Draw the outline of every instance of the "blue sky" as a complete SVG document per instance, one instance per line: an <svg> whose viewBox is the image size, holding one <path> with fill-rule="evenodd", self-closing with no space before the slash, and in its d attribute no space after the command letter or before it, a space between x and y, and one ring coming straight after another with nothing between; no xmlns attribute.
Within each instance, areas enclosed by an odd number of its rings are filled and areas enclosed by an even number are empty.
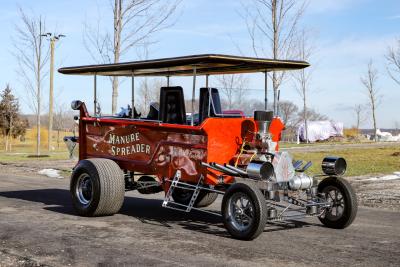
<svg viewBox="0 0 400 267"><path fill-rule="evenodd" d="M396 121L400 122L400 88L387 75L384 56L388 47L400 36L400 2L396 0L311 0L301 24L311 30L315 35L313 40L316 51L312 61L313 75L309 103L313 108L335 120L344 122L347 128L355 123L355 117L351 109L355 104L363 104L368 102L360 81L360 76L365 73L368 61L372 58L379 73L378 85L382 99L378 111L378 127L394 127ZM244 54L251 56L250 42L243 19L238 14L241 8L240 1L224 0L183 0L179 17L175 25L156 36L158 43L150 48L150 58L167 57L206 53L239 54L236 45L241 47ZM24 103L25 90L18 80L17 65L12 54L15 31L15 24L19 23L18 5L37 14L41 14L46 17L48 25L67 36L59 45L56 52L56 67L89 64L93 62L84 47L82 39L84 20L92 20L97 16L96 5L105 6L109 0L80 0L58 1L42 0L30 1L26 0L8 1L1 1L0 17L2 41L0 45L0 84L3 88L9 82L21 100L23 113L31 112ZM58 105L68 105L75 98L91 103L92 99L92 81L91 77L65 76L57 73L55 77L55 87ZM109 82L104 79L99 81L100 97L103 110L108 113L111 108L111 91ZM282 86L281 99L288 100L300 105L301 101L289 80ZM129 101L129 82L124 82L120 90L119 105L126 105ZM249 75L250 88L263 88L263 76L259 74ZM191 79L175 79L173 83L180 84L189 91L191 84ZM248 98L261 98L261 91L250 90ZM112 24L112 15L104 13L104 23ZM136 60L136 55L133 51L125 56L124 60ZM361 126L370 128L372 123L367 121ZM46 81L44 90L48 90Z"/></svg>

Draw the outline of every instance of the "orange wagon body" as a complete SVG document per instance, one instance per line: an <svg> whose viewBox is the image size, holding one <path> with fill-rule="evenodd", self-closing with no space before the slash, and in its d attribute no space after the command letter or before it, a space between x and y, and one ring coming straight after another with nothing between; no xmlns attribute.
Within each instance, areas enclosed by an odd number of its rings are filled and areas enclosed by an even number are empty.
<svg viewBox="0 0 400 267"><path fill-rule="evenodd" d="M132 120L125 120L113 118L96 118L88 116L86 109L82 104L81 109L80 135L79 139L80 147L80 160L100 157L114 160L123 169L150 175L156 175L161 179L173 176L177 170L181 170L183 181L194 183L198 181L200 173L206 177L205 184L218 185L217 172L207 173L207 168L202 166L202 162L214 162L222 164L233 161L243 143L243 139L250 140L256 129L253 119L243 118L207 118L200 126L176 125L156 122ZM227 176L225 182L230 181Z"/></svg>

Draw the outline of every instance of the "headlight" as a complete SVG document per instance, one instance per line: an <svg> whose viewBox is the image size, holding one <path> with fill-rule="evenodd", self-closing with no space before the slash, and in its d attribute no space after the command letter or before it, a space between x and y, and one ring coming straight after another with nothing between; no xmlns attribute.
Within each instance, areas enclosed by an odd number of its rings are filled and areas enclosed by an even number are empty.
<svg viewBox="0 0 400 267"><path fill-rule="evenodd" d="M78 100L74 100L76 101L72 101L71 106L72 109L75 110L79 110L83 102Z"/></svg>

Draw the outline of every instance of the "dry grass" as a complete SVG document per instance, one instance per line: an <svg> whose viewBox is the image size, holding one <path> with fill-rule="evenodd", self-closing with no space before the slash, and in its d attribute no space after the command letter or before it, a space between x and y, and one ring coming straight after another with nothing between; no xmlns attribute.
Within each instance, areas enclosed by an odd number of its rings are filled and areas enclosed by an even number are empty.
<svg viewBox="0 0 400 267"><path fill-rule="evenodd" d="M53 131L52 136L51 149L49 153L48 148L48 133L47 129L43 127L41 130L41 155L45 155L48 157L39 158L35 158L29 157L35 154L36 150L36 128L32 129L28 129L24 139L12 139L12 151L4 151L4 140L0 135L0 162L16 162L20 161L23 162L33 160L52 160L67 159L69 158L69 154L65 145L63 141L63 137L67 135L74 135L70 132L61 132Z"/></svg>
<svg viewBox="0 0 400 267"><path fill-rule="evenodd" d="M36 150L36 140L37 132L36 127L32 129L28 129L24 138L20 139L12 139L12 150L6 153L20 153L33 154ZM59 134L56 130L52 132L52 137L50 153L63 152L67 151L65 145L63 141L63 137L68 135L69 136L74 134L72 132L60 131ZM49 154L48 149L48 132L47 128L43 127L41 129L41 154ZM0 136L0 152L6 152L4 149L4 141L2 136Z"/></svg>
<svg viewBox="0 0 400 267"><path fill-rule="evenodd" d="M358 136L359 136L359 130L355 128L347 128L349 129L344 129L343 132L345 138L354 138Z"/></svg>

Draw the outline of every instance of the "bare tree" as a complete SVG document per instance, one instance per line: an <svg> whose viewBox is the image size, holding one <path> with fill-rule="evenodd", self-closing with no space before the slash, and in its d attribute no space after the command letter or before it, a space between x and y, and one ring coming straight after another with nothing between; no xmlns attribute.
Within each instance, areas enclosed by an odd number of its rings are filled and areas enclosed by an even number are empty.
<svg viewBox="0 0 400 267"><path fill-rule="evenodd" d="M308 1L290 0L252 0L252 3L244 6L244 12L243 16L245 20L248 32L251 39L253 52L258 57L271 57L274 59L289 59L293 57L295 42L294 43L299 21L303 14ZM280 72L272 71L272 78L274 97L274 111L277 112L278 104L279 88L283 81L285 76L285 72Z"/></svg>
<svg viewBox="0 0 400 267"><path fill-rule="evenodd" d="M238 108L242 108L243 101L243 97L245 93L245 89L248 85L249 81L247 77L242 75L222 75L217 78L219 84L220 90L224 97L225 97L227 106L224 108L229 109Z"/></svg>
<svg viewBox="0 0 400 267"><path fill-rule="evenodd" d="M246 97L244 99L243 97L241 104L240 109L245 115L249 116L253 116L254 109L255 110L264 110L264 101L261 101L258 99L251 98L253 99Z"/></svg>
<svg viewBox="0 0 400 267"><path fill-rule="evenodd" d="M279 107L280 115L286 127L286 128L293 127L295 126L297 118L298 108L295 104L289 101L280 101L279 103Z"/></svg>
<svg viewBox="0 0 400 267"><path fill-rule="evenodd" d="M292 77L294 78L296 91L297 91L302 100L303 106L303 111L302 109L305 131L305 139L308 144L308 130L307 103L308 95L310 88L311 79L312 71L309 69L302 69L297 71L293 72ZM298 59L305 61L309 61L312 55L313 51L313 47L310 46L309 43L308 33L303 30L300 34L298 38L298 46L296 47L297 55Z"/></svg>
<svg viewBox="0 0 400 267"><path fill-rule="evenodd" d="M49 50L45 48L45 44L43 41L43 37L46 33L46 25L45 20L42 16L28 15L20 8L20 13L21 23L16 28L17 33L16 42L16 50L15 55L17 59L19 66L18 72L23 80L25 86L31 109L35 112L36 116L37 132L36 151L36 155L40 156L40 131L41 121L40 121L42 101L42 82L46 74L43 69L49 58Z"/></svg>
<svg viewBox="0 0 400 267"><path fill-rule="evenodd" d="M394 127L396 132L395 134L399 134L400 122L399 121L395 121L394 123Z"/></svg>
<svg viewBox="0 0 400 267"><path fill-rule="evenodd" d="M375 141L377 141L377 129L376 110L379 104L380 95L376 84L377 82L378 75L378 71L374 68L372 60L368 63L367 69L367 73L361 77L361 81L364 86L366 90L369 102L369 106L371 110L371 113L372 117L375 136Z"/></svg>
<svg viewBox="0 0 400 267"><path fill-rule="evenodd" d="M150 106L150 103L159 101L160 92L160 88L165 84L162 79L158 78L154 78L144 77L141 81L139 87L139 101L136 102L138 109L143 115L148 114ZM148 42L144 42L141 46L137 48L137 54L140 60L148 60L149 54L149 48L150 44Z"/></svg>
<svg viewBox="0 0 400 267"><path fill-rule="evenodd" d="M140 101L137 102L137 106L139 111L144 115L148 113L150 105L150 103L159 101L160 93L160 89L163 85L163 81L160 79L153 79L145 77L141 82L139 89Z"/></svg>
<svg viewBox="0 0 400 267"><path fill-rule="evenodd" d="M389 75L399 86L400 84L400 38L396 41L396 45L392 46L389 47L386 55L385 56L388 64L387 69Z"/></svg>
<svg viewBox="0 0 400 267"><path fill-rule="evenodd" d="M329 117L325 116L327 115L322 114L317 111L313 109L308 108L307 111L307 115L306 115L309 121L314 121L329 120ZM300 122L303 117L303 115L302 111L300 115L299 113L299 120Z"/></svg>
<svg viewBox="0 0 400 267"><path fill-rule="evenodd" d="M278 105L280 116L285 126L285 130L282 135L282 140L287 141L293 141L296 139L297 125L298 107L293 103L289 101L280 101Z"/></svg>
<svg viewBox="0 0 400 267"><path fill-rule="evenodd" d="M364 109L364 105L360 104L356 104L353 108L354 112L356 116L356 127L357 131L359 131L361 123L363 122L364 118L364 113L363 115Z"/></svg>
<svg viewBox="0 0 400 267"><path fill-rule="evenodd" d="M57 103L55 112L54 113L54 129L57 133L57 148L60 148L60 145L62 138L60 138L60 133L64 131L71 131L73 130L74 122L73 117L74 119L74 111L73 111L69 108L65 104Z"/></svg>
<svg viewBox="0 0 400 267"><path fill-rule="evenodd" d="M103 18L99 16L97 24L91 26L85 23L84 38L84 43L86 48L94 60L101 63L119 63L122 57L132 48L140 46L145 43L149 43L154 34L172 25L171 19L181 1L182 0L112 0L110 6L113 16L113 26L112 30L104 30L104 26L100 22ZM116 113L119 82L118 77L112 77L112 113Z"/></svg>

